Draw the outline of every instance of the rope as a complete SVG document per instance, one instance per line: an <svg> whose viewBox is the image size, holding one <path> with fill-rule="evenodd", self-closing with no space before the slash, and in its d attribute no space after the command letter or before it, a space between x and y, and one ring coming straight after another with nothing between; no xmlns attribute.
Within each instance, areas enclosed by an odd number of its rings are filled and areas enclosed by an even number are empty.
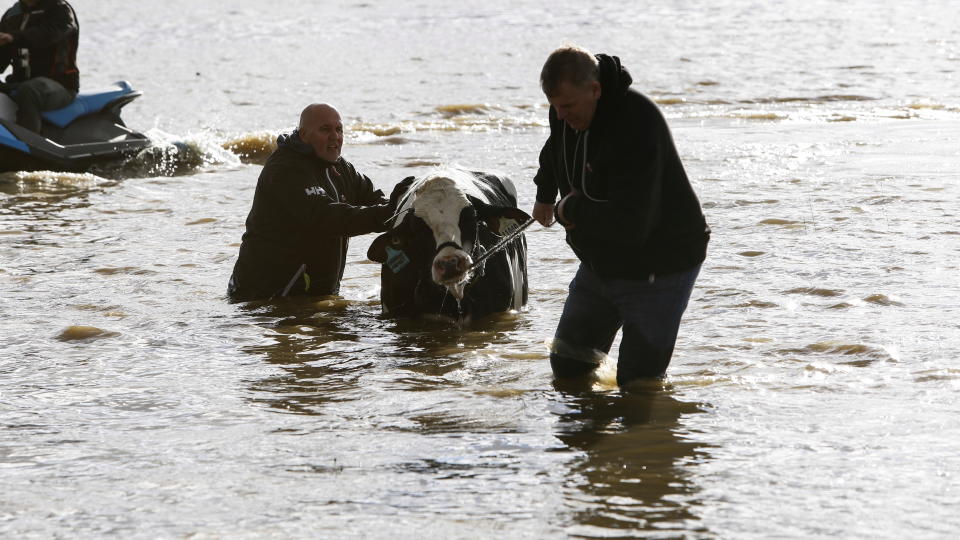
<svg viewBox="0 0 960 540"><path fill-rule="evenodd" d="M501 251L521 234L527 228L535 222L535 218L531 218L517 227L505 236L496 244L476 259L467 270L467 271L471 270L493 255Z"/></svg>

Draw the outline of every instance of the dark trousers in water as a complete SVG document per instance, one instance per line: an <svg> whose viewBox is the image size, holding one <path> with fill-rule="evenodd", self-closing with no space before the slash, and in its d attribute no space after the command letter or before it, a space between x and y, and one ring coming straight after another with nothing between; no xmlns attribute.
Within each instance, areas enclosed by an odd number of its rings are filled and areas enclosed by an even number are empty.
<svg viewBox="0 0 960 540"><path fill-rule="evenodd" d="M54 80L44 77L36 77L19 84L11 94L18 107L17 116L17 124L36 133L41 133L41 112L58 109L67 106L72 102L76 95Z"/></svg>
<svg viewBox="0 0 960 540"><path fill-rule="evenodd" d="M556 333L551 362L554 374L558 379L584 377L598 366L598 351L605 354L609 352L618 330L624 329L619 350L617 381L621 385L640 377L658 377L664 375L671 358L682 316L687 306L700 266L674 274L658 275L652 280L637 280L602 278L582 264L569 287L569 292Z"/></svg>

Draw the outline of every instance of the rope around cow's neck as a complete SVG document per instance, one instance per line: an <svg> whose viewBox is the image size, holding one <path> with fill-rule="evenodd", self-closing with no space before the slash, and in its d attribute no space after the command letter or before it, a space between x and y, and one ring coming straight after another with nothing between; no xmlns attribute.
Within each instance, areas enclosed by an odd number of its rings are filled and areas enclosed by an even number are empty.
<svg viewBox="0 0 960 540"><path fill-rule="evenodd" d="M478 257L467 270L471 270L493 255L502 250L520 235L527 228L534 223L535 219L531 218L503 237L500 241Z"/></svg>

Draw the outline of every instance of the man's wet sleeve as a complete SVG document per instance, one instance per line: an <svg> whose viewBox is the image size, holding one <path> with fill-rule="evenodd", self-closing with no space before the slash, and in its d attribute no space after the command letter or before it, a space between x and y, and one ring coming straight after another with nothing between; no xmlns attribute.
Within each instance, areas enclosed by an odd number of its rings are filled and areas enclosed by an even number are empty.
<svg viewBox="0 0 960 540"><path fill-rule="evenodd" d="M356 181L360 183L360 187L359 191L360 195L359 200L361 205L372 205L385 204L387 200L383 191L374 188L373 182L366 176L358 173Z"/></svg>
<svg viewBox="0 0 960 540"><path fill-rule="evenodd" d="M356 206L338 202L323 188L313 183L295 171L282 169L273 174L272 186L282 207L274 210L289 213L297 225L322 236L352 236L385 230L384 221L391 216L387 205Z"/></svg>
<svg viewBox="0 0 960 540"><path fill-rule="evenodd" d="M537 187L536 201L550 204L556 201L558 189L553 163L554 162L551 147L551 138L548 138L540 152L539 159L539 168L534 178L534 182Z"/></svg>

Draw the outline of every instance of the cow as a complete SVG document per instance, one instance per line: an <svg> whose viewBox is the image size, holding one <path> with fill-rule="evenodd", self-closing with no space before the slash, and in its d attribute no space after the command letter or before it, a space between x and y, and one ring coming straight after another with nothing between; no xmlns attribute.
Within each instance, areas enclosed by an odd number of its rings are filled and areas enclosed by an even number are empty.
<svg viewBox="0 0 960 540"><path fill-rule="evenodd" d="M509 178L498 174L469 171L457 168L441 168L419 178L409 177L396 188L405 190L399 199L397 214L387 223L391 227L371 243L367 255L370 260L381 263L381 303L384 314L393 317L415 317L423 315L442 315L464 323L493 313L519 309L526 304L528 293L526 240L522 234L474 268L472 262L517 227L529 221L531 216L517 208L516 190Z"/></svg>

